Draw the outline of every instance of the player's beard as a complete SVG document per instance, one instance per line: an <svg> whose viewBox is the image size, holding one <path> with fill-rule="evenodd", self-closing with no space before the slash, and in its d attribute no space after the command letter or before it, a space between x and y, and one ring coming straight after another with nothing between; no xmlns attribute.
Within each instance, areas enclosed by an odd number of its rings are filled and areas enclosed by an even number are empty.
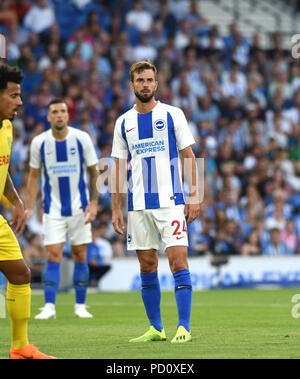
<svg viewBox="0 0 300 379"><path fill-rule="evenodd" d="M61 123L60 125L56 123L55 125L54 123L54 129L59 132L63 131L67 126L67 123Z"/></svg>
<svg viewBox="0 0 300 379"><path fill-rule="evenodd" d="M134 92L136 97L143 103L147 103L151 101L154 96L155 92L156 91L150 92L148 92L143 94L142 92L139 93L136 91Z"/></svg>

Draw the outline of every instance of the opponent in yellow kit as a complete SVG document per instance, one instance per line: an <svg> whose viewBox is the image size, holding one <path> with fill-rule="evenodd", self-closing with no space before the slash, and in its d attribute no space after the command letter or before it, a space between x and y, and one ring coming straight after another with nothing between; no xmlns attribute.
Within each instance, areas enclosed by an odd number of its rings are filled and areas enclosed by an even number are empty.
<svg viewBox="0 0 300 379"><path fill-rule="evenodd" d="M8 120L3 120L0 126L0 199L2 199L3 194L5 187L8 170L10 159L13 137L13 130L11 122ZM23 258L21 252L18 242L12 230L9 226L6 220L0 214L0 261L17 260Z"/></svg>
<svg viewBox="0 0 300 379"><path fill-rule="evenodd" d="M6 303L7 309L10 319L12 342L10 352L10 359L49 359L54 358L44 354L28 341L28 320L30 316L31 293L30 284L30 271L23 259L19 245L11 226L19 236L23 233L26 218L25 216L24 205L15 188L12 180L8 171L11 152L13 134L11 120L16 116L18 108L22 105L20 85L23 79L23 75L20 70L16 69L0 62L0 201L3 196L14 206L9 226L5 219L0 214L0 270L6 277L8 282L7 286Z"/></svg>

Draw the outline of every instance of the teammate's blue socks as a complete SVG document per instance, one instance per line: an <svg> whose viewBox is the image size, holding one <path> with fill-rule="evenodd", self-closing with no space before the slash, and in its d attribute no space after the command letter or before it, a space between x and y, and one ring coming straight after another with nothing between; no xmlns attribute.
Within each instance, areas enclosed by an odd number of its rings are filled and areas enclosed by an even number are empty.
<svg viewBox="0 0 300 379"><path fill-rule="evenodd" d="M181 325L188 331L190 332L190 317L191 313L192 293L192 289L190 273L188 269L180 271L173 274L175 282L175 294L178 311L178 315L179 319L178 327Z"/></svg>
<svg viewBox="0 0 300 379"><path fill-rule="evenodd" d="M85 303L88 284L89 278L89 268L86 260L84 263L74 263L73 283L75 291L76 300L76 304L83 304Z"/></svg>
<svg viewBox="0 0 300 379"><path fill-rule="evenodd" d="M55 304L55 300L60 281L60 263L56 262L47 262L46 267L46 269L44 273L44 288L45 302L47 303L51 303Z"/></svg>
<svg viewBox="0 0 300 379"><path fill-rule="evenodd" d="M161 298L160 283L159 285L158 274L156 270L155 272L151 273L141 274L141 291L142 297L146 311L147 315L151 325L156 329L161 332L163 328L162 324L160 306Z"/></svg>
<svg viewBox="0 0 300 379"><path fill-rule="evenodd" d="M60 263L56 262L47 262L46 269L44 273L44 286L45 302L55 304L56 294L59 286L60 280ZM89 270L87 262L81 264L75 262L74 266L73 281L76 297L76 304L83 304L85 303L88 284L89 278Z"/></svg>

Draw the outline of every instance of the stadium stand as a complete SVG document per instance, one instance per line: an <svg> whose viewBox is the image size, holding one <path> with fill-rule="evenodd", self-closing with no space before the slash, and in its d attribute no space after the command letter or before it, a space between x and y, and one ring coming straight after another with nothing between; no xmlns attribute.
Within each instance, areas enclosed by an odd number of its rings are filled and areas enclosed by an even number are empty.
<svg viewBox="0 0 300 379"><path fill-rule="evenodd" d="M50 99L59 95L68 102L72 125L90 132L100 157L109 157L115 119L134 104L128 86L128 71L134 55L152 51L159 73L159 86L157 98L184 109L197 142L194 150L197 157L206 157L206 178L205 197L200 218L189 227L191 245L190 255L202 255L209 251L220 251L225 254L270 254L271 231L280 230L280 243L287 245L277 254L298 254L300 237L299 161L300 107L300 63L291 56L291 36L296 33L295 26L299 16L295 2L236 0L212 0L190 1L184 0L144 1L122 0L118 1L64 0L4 0L0 7L0 31L5 35L7 43L7 62L21 67L26 76L23 86L24 108L14 122L15 132L11 171L19 191L24 197L28 165L28 146L33 137L47 128L46 107ZM115 256L127 256L125 241L115 234L110 223L110 194L100 194L99 199L99 223L108 223L106 239L111 243ZM53 9L53 22L40 32L34 31L33 26L26 24L26 18L34 7ZM41 213L38 206L21 241L22 247L27 247L32 234L41 232ZM137 17L144 15L150 23L149 30L141 31L128 15L136 6L142 8L135 10ZM10 210L5 203L0 210L9 218Z"/></svg>

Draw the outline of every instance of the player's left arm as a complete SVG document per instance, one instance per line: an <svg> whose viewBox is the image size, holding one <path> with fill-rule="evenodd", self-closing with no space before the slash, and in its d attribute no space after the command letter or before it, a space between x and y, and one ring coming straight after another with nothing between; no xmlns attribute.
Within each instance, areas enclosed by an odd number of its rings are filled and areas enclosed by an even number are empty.
<svg viewBox="0 0 300 379"><path fill-rule="evenodd" d="M24 204L17 192L9 173L8 172L6 182L3 194L9 201L14 207L10 223L9 222L10 226L14 226L15 233L18 233L19 238L21 236L24 230L26 222L25 221L25 213Z"/></svg>
<svg viewBox="0 0 300 379"><path fill-rule="evenodd" d="M198 180L196 159L191 147L192 146L188 146L180 151L182 163L184 170L184 178L187 182L189 187L189 192L190 190L189 196L186 200L185 211L185 216L189 216L188 217L187 223L191 223L193 221L199 216L200 208L199 185Z"/></svg>
<svg viewBox="0 0 300 379"><path fill-rule="evenodd" d="M95 219L97 215L98 207L98 192L96 182L97 184L98 173L96 165L92 165L92 166L87 167L88 173L89 171L90 181L90 202L87 206L84 213L85 217L85 223L93 222Z"/></svg>

